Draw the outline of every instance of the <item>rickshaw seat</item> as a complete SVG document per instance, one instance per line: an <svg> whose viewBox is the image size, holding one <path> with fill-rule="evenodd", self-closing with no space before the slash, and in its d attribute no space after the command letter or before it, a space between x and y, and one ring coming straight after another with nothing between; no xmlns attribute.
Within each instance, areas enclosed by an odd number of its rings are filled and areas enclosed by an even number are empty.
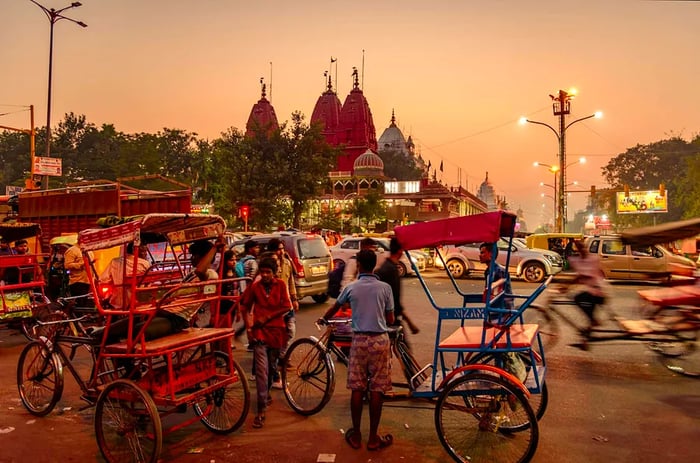
<svg viewBox="0 0 700 463"><path fill-rule="evenodd" d="M463 326L458 328L449 336L439 343L439 349L444 350L477 349L487 346L494 348L505 348L509 347L518 348L527 348L531 347L538 331L539 326L536 324L514 324L507 328L509 335L505 334L499 338L495 345L491 345L494 338L504 327ZM485 329L486 331L485 336L481 337ZM510 339L510 347L508 344L508 339ZM481 343L483 338L485 345Z"/></svg>
<svg viewBox="0 0 700 463"><path fill-rule="evenodd" d="M700 287L693 285L680 286L665 288L661 288L638 291L639 296L655 305L662 306L687 305L700 305Z"/></svg>
<svg viewBox="0 0 700 463"><path fill-rule="evenodd" d="M188 328L178 333L147 341L143 344L137 343L135 349L138 353L153 354L157 354L191 345L197 345L215 340L222 339L234 334L234 328ZM106 346L106 352L120 354L127 353L127 342L120 342Z"/></svg>

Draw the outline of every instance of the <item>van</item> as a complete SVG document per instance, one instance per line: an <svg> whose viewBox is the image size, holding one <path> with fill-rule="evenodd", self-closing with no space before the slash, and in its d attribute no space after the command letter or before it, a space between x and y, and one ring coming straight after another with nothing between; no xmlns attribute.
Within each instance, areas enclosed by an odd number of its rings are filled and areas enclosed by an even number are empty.
<svg viewBox="0 0 700 463"><path fill-rule="evenodd" d="M670 280L673 275L692 276L697 266L693 261L682 256L675 255L660 245L629 245L623 244L619 236L608 235L590 237L586 239L585 246L591 254L599 256L600 266L606 279L623 280Z"/></svg>
<svg viewBox="0 0 700 463"><path fill-rule="evenodd" d="M296 290L298 299L309 296L317 303L324 303L328 298L328 274L332 269L332 261L329 249L325 241L320 235L294 231L282 231L269 234L258 234L235 243L230 247L235 250L250 238L260 245L262 253L270 239L277 238L281 240L284 245L286 253L290 256L293 264Z"/></svg>

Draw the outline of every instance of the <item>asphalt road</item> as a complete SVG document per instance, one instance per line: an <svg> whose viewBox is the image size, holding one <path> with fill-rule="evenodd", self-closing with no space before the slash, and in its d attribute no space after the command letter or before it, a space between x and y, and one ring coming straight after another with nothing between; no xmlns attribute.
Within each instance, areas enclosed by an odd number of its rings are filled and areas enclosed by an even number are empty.
<svg viewBox="0 0 700 463"><path fill-rule="evenodd" d="M697 461L700 457L700 380L676 376L665 368L645 343L615 342L594 345L587 353L567 344L576 341L573 332L563 329L560 342L547 351L549 366L547 374L550 401L546 414L540 422L540 440L534 462L677 462ZM419 400L389 403L385 407L380 430L394 434L394 445L378 452L349 449L341 434L349 425L349 394L345 386L345 368L338 364L334 397L323 411L311 417L300 417L288 407L281 391L273 391L274 402L268 411L266 425L262 430L253 429L251 413L242 429L228 436L215 436L197 423L165 437L162 462L317 462L320 454L335 454L335 462L442 462L450 461L435 432L433 403ZM0 462L43 462L102 461L94 436L91 409L83 409L76 384L66 370L65 390L61 401L50 415L39 419L30 415L19 401L15 380L17 357L26 340L20 335L3 327L0 335ZM422 331L410 339L420 364L432 362L436 316L416 278L404 279L404 305ZM641 310L636 291L649 286L616 284L612 286L613 295L609 303L619 315L632 318ZM313 324L329 304L315 304L307 298L298 316L298 336L319 335ZM447 279L437 272L430 272L427 281L437 301L442 304L459 305L459 299ZM249 372L252 355L239 343L234 356ZM460 286L479 292L483 279L460 280ZM515 292L524 293L534 290L534 285L516 281ZM367 436L368 418L365 410L362 433Z"/></svg>

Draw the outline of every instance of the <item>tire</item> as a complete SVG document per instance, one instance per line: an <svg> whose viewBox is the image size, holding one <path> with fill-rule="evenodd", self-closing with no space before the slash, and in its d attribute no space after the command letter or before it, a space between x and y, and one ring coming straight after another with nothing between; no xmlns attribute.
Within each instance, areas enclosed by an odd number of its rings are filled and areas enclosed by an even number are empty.
<svg viewBox="0 0 700 463"><path fill-rule="evenodd" d="M60 399L62 394L64 385L62 365L58 355L50 352L42 342L34 341L26 345L19 356L17 370L17 384L21 401L30 413L36 416L44 416L51 412Z"/></svg>
<svg viewBox="0 0 700 463"><path fill-rule="evenodd" d="M535 415L524 394L519 388L494 375L468 374L451 381L440 394L435 409L435 425L438 436L443 446L455 461L475 463L488 462L528 463L534 455L537 448L539 433ZM514 427L522 428L521 432L514 433L504 428L503 423L510 423Z"/></svg>
<svg viewBox="0 0 700 463"><path fill-rule="evenodd" d="M156 407L151 396L133 382L128 380L119 379L107 385L98 398L95 411L95 430L98 447L107 462L131 462L156 463L161 453L163 436L161 421Z"/></svg>
<svg viewBox="0 0 700 463"><path fill-rule="evenodd" d="M532 393L528 399L538 421L543 417L548 405L548 390L545 378L540 378L540 393ZM503 354L486 354L474 357L470 364L487 364L496 366L507 371L504 364L505 363L502 359ZM529 355L524 352L518 352L517 354L524 363L528 370L528 374L531 374L531 360ZM521 429L514 428L512 431L520 431Z"/></svg>
<svg viewBox="0 0 700 463"><path fill-rule="evenodd" d="M326 302L329 298L328 294L324 293L325 294L319 294L313 295L311 296L313 300L317 303L322 303Z"/></svg>
<svg viewBox="0 0 700 463"><path fill-rule="evenodd" d="M216 364L216 371L218 375L233 376L235 381L198 398L193 404L194 413L201 418L202 424L214 433L223 435L233 432L243 424L248 414L251 399L247 380L242 369L238 363L232 360L233 370L231 372L228 356L222 352L214 352ZM201 386L207 386L218 380L213 379Z"/></svg>
<svg viewBox="0 0 700 463"><path fill-rule="evenodd" d="M403 263L399 262L396 267L397 267L399 278L407 277L408 271L406 267Z"/></svg>
<svg viewBox="0 0 700 463"><path fill-rule="evenodd" d="M469 272L464 264L465 263L458 259L451 259L446 262L447 268L454 278L459 279L467 276Z"/></svg>
<svg viewBox="0 0 700 463"><path fill-rule="evenodd" d="M335 383L335 377L334 364L324 347L315 340L307 338L295 340L289 348L286 355L282 372L283 391L289 404L294 411L302 415L308 416L318 413L329 401L334 391Z"/></svg>
<svg viewBox="0 0 700 463"><path fill-rule="evenodd" d="M543 347L546 351L555 347L558 343L560 339L560 334L559 327L556 320L556 316L552 309L546 306L541 306L533 303L525 312L525 316L527 323L537 324L539 327L539 332Z"/></svg>
<svg viewBox="0 0 700 463"><path fill-rule="evenodd" d="M525 264L522 274L524 279L528 282L533 283L538 283L543 282L547 275L544 265L539 262L533 261Z"/></svg>

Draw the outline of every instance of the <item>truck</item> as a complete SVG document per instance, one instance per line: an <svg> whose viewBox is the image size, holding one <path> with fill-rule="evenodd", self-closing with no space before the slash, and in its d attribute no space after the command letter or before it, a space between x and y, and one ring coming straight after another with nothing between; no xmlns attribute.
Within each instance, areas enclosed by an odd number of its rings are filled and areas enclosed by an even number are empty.
<svg viewBox="0 0 700 463"><path fill-rule="evenodd" d="M159 175L120 178L116 181L97 180L74 183L60 189L24 191L6 200L10 210L6 211L7 217L22 222L38 223L42 229L41 244L44 250L49 249L49 240L57 236L73 233L97 226L97 220L108 216L125 217L150 213L190 213L192 206L192 192L189 186Z"/></svg>

